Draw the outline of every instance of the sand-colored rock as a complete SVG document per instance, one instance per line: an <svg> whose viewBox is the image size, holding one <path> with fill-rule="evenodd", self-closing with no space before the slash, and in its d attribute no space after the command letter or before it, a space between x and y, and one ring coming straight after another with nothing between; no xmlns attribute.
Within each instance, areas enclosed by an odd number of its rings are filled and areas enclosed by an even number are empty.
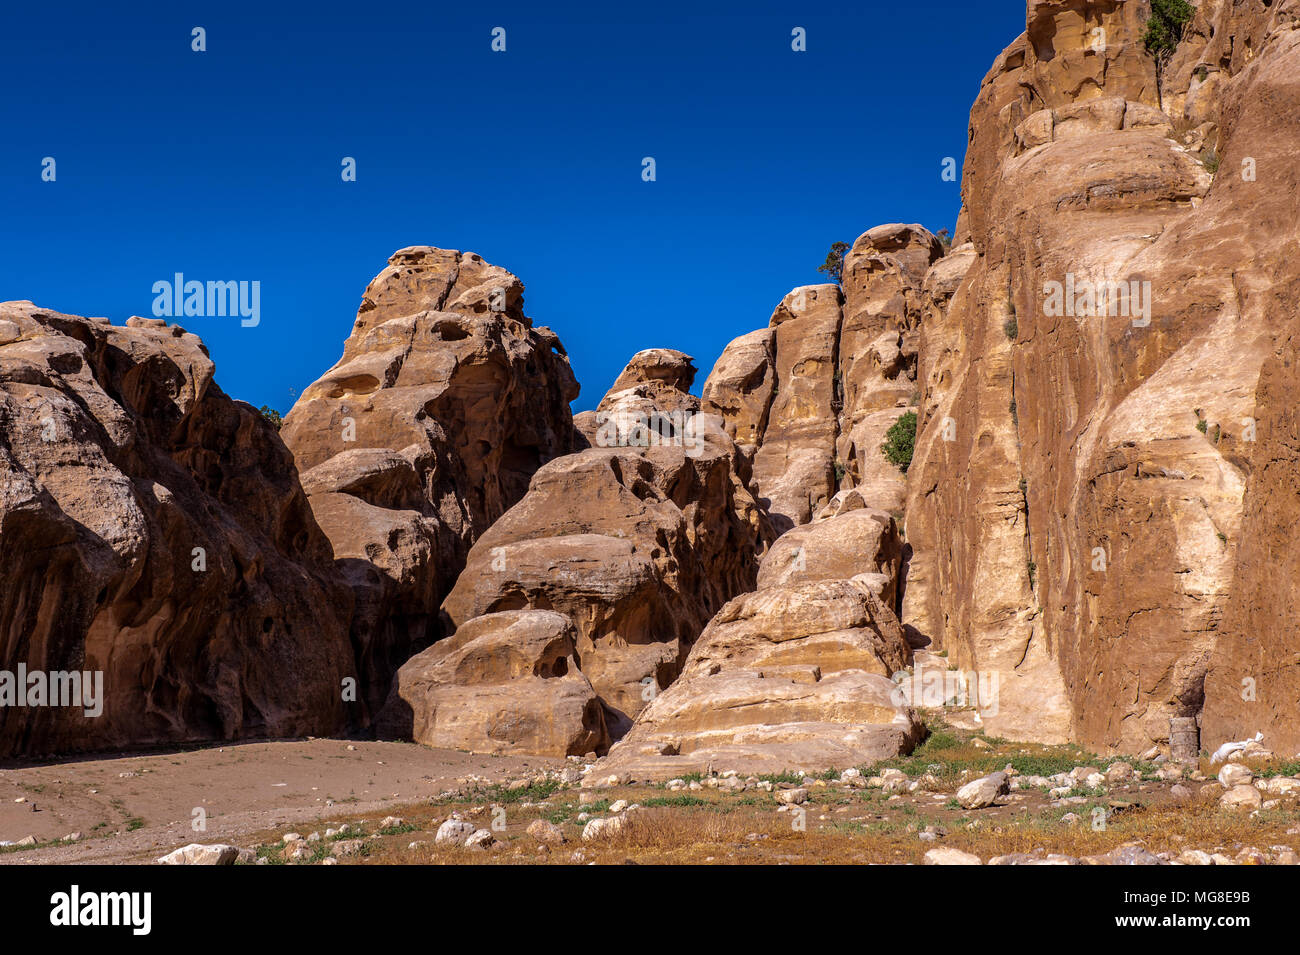
<svg viewBox="0 0 1300 955"><path fill-rule="evenodd" d="M902 510L906 494L906 479L900 470L886 460L879 450L888 430L915 400L918 352L924 296L922 286L929 268L945 254L942 244L932 233L918 225L891 224L875 227L858 238L845 256L843 278L843 317L837 349L841 397L835 455L842 472L837 487L866 486L861 491L872 506L891 512Z"/></svg>
<svg viewBox="0 0 1300 955"><path fill-rule="evenodd" d="M1142 4L1030 3L1027 34L1000 55L973 108L959 239L971 238L968 270L947 304L922 320L922 421L910 481L906 533L913 550L902 616L961 668L1000 673L999 714L985 724L992 733L1138 752L1167 740L1170 718L1237 706L1206 674L1230 600L1251 448L1244 440L1262 365L1276 349L1275 289L1296 281L1292 253L1298 198L1286 156L1295 154L1294 125L1277 119L1296 106L1296 35L1279 27L1296 19L1294 3L1268 14L1280 29L1250 34L1258 14L1216 5L1216 34L1254 35L1259 44L1220 63L1216 146L1224 160L1217 174L1173 132L1173 118L1160 113L1153 63L1139 54ZM1150 308L1067 314L1051 307L1050 283L1150 282ZM1241 176L1248 155L1281 175L1268 186ZM1094 22L1107 30L1104 51L1076 54ZM1259 728L1240 706L1241 734Z"/></svg>
<svg viewBox="0 0 1300 955"><path fill-rule="evenodd" d="M836 352L840 323L842 298L838 286L821 285L797 288L785 297L769 321L774 331L774 369L778 385L768 412L768 424L753 461L753 481L779 532L808 521L835 492L834 449L837 426L835 411L837 404Z"/></svg>
<svg viewBox="0 0 1300 955"><path fill-rule="evenodd" d="M704 410L722 416L727 433L743 448L756 450L766 432L771 404L776 388L776 376L774 350L776 336L773 328L763 328L736 338L725 349L715 364L702 389Z"/></svg>
<svg viewBox="0 0 1300 955"><path fill-rule="evenodd" d="M550 462L535 474L528 494L484 534L471 550L465 570L442 606L453 628L485 613L526 608L554 610L574 620L580 666L604 704L611 735L618 738L649 699L675 679L690 647L713 615L729 598L753 588L761 551L772 534L742 475L745 460L714 415L691 415L688 429L676 439L643 446L597 447ZM659 405L689 398L680 392L656 400Z"/></svg>
<svg viewBox="0 0 1300 955"><path fill-rule="evenodd" d="M0 321L18 328L19 335L0 347L0 615L0 670L102 673L102 713L87 717L82 706L0 706L0 755L24 755L267 736L339 732L351 716L343 701L343 680L355 672L346 633L352 597L332 566L329 545L312 516L289 454L272 426L250 406L227 398L213 380L214 366L198 337L158 319L131 318L125 327L45 310L26 302L0 303Z"/></svg>
<svg viewBox="0 0 1300 955"><path fill-rule="evenodd" d="M488 526L523 496L538 466L577 447L569 404L579 393L562 346L550 329L535 327L523 311L523 286L517 277L474 254L426 247L400 249L367 288L340 361L305 391L285 419L282 434L304 476L314 512L334 546L340 567L356 591L357 609L352 625L365 701L372 712L385 701L394 669L441 634L437 610L464 564L466 551Z"/></svg>
<svg viewBox="0 0 1300 955"><path fill-rule="evenodd" d="M638 779L668 779L685 773L712 770L760 773L856 766L910 751L923 732L912 711L904 707L890 676L911 662L898 619L862 581L829 580L761 590L732 600L712 620L692 650L680 678L643 711L626 737L615 745L588 777L597 780L616 774Z"/></svg>
<svg viewBox="0 0 1300 955"><path fill-rule="evenodd" d="M915 401L920 318L926 298L922 287L929 267L944 256L944 247L934 235L920 225L890 224L873 228L859 237L845 256L842 284L797 287L781 301L766 328L737 338L726 347L702 389L703 409L722 415L728 432L753 457L753 481L779 533L808 522L841 490L857 488L870 506L901 513L906 494L906 477L880 453L887 432Z"/></svg>
<svg viewBox="0 0 1300 955"><path fill-rule="evenodd" d="M575 655L575 631L569 618L551 611L527 610L491 614L468 621L454 634L413 657L396 673L388 701L376 719L376 731L385 737L414 740L429 746L485 753L510 753L561 756L603 751L608 744L602 709L590 684L579 670Z"/></svg>
<svg viewBox="0 0 1300 955"><path fill-rule="evenodd" d="M888 514L874 509L854 509L790 530L779 538L764 557L759 569L757 584L759 590L821 580L849 579L862 575L872 575L880 578L877 594L889 608L896 608L897 581L902 559L903 548L894 519Z"/></svg>

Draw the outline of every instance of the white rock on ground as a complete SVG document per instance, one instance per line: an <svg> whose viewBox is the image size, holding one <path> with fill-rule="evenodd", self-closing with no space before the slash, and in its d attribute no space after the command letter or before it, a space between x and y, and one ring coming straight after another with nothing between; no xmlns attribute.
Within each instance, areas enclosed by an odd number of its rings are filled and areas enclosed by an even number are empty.
<svg viewBox="0 0 1300 955"><path fill-rule="evenodd" d="M475 826L470 823L457 819L452 818L447 820L440 825L435 836L435 845L462 845L475 831Z"/></svg>
<svg viewBox="0 0 1300 955"><path fill-rule="evenodd" d="M240 855L239 847L225 844L189 844L157 859L158 864L171 865L233 865Z"/></svg>
<svg viewBox="0 0 1300 955"><path fill-rule="evenodd" d="M595 818L587 822L583 830L582 837L583 841L594 841L615 836L622 832L625 826L625 817L617 816L609 818Z"/></svg>
<svg viewBox="0 0 1300 955"><path fill-rule="evenodd" d="M957 792L956 797L960 805L966 809L977 809L994 805L998 797L1009 793L1009 781L1005 772L997 772L964 784Z"/></svg>
<svg viewBox="0 0 1300 955"><path fill-rule="evenodd" d="M924 865L983 865L982 860L979 856L952 848L941 847L928 850L924 855Z"/></svg>

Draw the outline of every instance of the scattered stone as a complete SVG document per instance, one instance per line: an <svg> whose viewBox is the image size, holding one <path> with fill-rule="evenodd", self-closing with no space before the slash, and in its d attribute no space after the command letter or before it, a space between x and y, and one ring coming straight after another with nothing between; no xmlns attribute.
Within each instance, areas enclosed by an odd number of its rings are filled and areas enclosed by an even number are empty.
<svg viewBox="0 0 1300 955"><path fill-rule="evenodd" d="M237 861L240 851L236 846L223 844L190 844L158 858L157 863L167 865L232 865Z"/></svg>
<svg viewBox="0 0 1300 955"><path fill-rule="evenodd" d="M966 784L957 791L956 797L962 808L969 809L985 808L994 805L999 797L1009 793L1009 782L1005 772L996 772Z"/></svg>
<svg viewBox="0 0 1300 955"><path fill-rule="evenodd" d="M463 845L466 839L475 832L476 827L472 824L455 818L450 818L440 825L435 836L435 845L441 846L446 845Z"/></svg>
<svg viewBox="0 0 1300 955"><path fill-rule="evenodd" d="M924 859L924 865L979 865L983 864L979 856L949 847L939 847L928 850L925 854Z"/></svg>
<svg viewBox="0 0 1300 955"><path fill-rule="evenodd" d="M336 841L331 848L330 855L342 858L361 854L364 846L364 840L359 838L354 839Z"/></svg>
<svg viewBox="0 0 1300 955"><path fill-rule="evenodd" d="M525 833L539 843L553 846L565 844L566 838L562 829L558 826L542 819L538 819L530 823Z"/></svg>
<svg viewBox="0 0 1300 955"><path fill-rule="evenodd" d="M615 837L622 832L625 826L625 817L621 816L606 818L595 818L587 822L582 833L582 840L587 842Z"/></svg>
<svg viewBox="0 0 1300 955"><path fill-rule="evenodd" d="M1222 808L1237 810L1256 810L1262 807L1262 797L1257 789L1249 785L1238 785L1230 789L1222 795L1218 804Z"/></svg>
<svg viewBox="0 0 1300 955"><path fill-rule="evenodd" d="M1227 763L1221 769L1217 778L1226 790L1230 790L1238 786L1251 784L1254 778L1252 770L1238 763Z"/></svg>

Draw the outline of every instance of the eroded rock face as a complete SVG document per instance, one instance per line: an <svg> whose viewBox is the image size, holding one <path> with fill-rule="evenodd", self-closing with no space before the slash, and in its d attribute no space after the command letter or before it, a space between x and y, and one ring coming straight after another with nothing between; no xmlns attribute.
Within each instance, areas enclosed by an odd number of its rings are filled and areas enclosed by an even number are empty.
<svg viewBox="0 0 1300 955"><path fill-rule="evenodd" d="M414 740L429 746L485 753L523 753L555 756L578 755L604 750L609 743L602 710L591 685L577 667L574 626L567 617L550 611L530 610L489 614L467 622L453 635L416 655L399 669L386 704L375 721L380 736Z"/></svg>
<svg viewBox="0 0 1300 955"><path fill-rule="evenodd" d="M355 673L346 631L353 598L332 567L329 544L314 520L289 454L272 426L250 407L225 396L213 381L213 365L198 337L158 319L131 318L125 326L43 310L26 301L0 304L0 635L0 670L103 672L102 715L88 719L82 707L0 706L0 755L24 755L169 743L338 732L350 718L343 702L343 680Z"/></svg>
<svg viewBox="0 0 1300 955"><path fill-rule="evenodd" d="M885 435L916 398L918 328L925 299L921 287L929 267L945 253L939 240L921 226L894 224L876 227L860 236L845 257L843 284L795 288L776 309L767 328L735 339L724 351L702 389L704 410L721 415L729 434L753 457L753 481L779 532L811 521L839 490L857 488L872 507L901 512L907 485L902 472L880 454Z"/></svg>
<svg viewBox="0 0 1300 955"><path fill-rule="evenodd" d="M787 586L808 581L855 578L861 575L870 575L873 591L891 610L896 607L899 573L902 563L903 547L894 518L881 510L860 508L845 511L813 523L795 528L778 538L761 562L757 583L759 591L774 586Z"/></svg>
<svg viewBox="0 0 1300 955"><path fill-rule="evenodd" d="M367 288L340 361L307 389L286 418L282 433L302 472L314 512L334 546L339 565L356 592L358 609L351 628L367 702L373 712L386 698L393 671L413 653L441 635L436 610L462 568L467 550L489 525L522 497L534 472L545 462L574 450L576 441L569 404L579 392L559 339L548 328L534 327L523 311L523 285L516 276L469 253L425 247L400 249Z"/></svg>
<svg viewBox="0 0 1300 955"><path fill-rule="evenodd" d="M1206 726L1258 728L1229 697L1241 694L1206 676L1212 659L1223 658L1219 637L1242 567L1242 500L1258 458L1249 439L1261 367L1279 349L1276 290L1295 286L1295 173L1296 125L1284 119L1297 109L1296 4L1203 4L1196 28L1158 87L1153 63L1139 54L1143 3L1030 2L1027 33L999 56L973 108L959 237L972 243L930 272L933 303L921 326L922 421L910 481L906 531L913 551L903 617L964 669L999 672L999 713L985 723L993 733L1137 752L1168 739L1170 717L1204 714ZM1215 86L1189 98L1189 75L1206 55L1215 59ZM1173 133L1191 109L1209 125L1190 136ZM1271 183L1243 178L1246 158L1274 171ZM1106 31L1105 50L1088 52L1088 37L1097 25ZM1223 160L1218 172L1196 150L1211 143ZM1110 292L1088 306L1089 287ZM967 269L952 291L959 254Z"/></svg>
<svg viewBox="0 0 1300 955"><path fill-rule="evenodd" d="M840 473L837 488L857 488L871 506L894 513L901 511L906 497L906 476L880 452L887 433L904 411L917 403L918 346L925 301L922 286L930 266L944 256L944 247L931 232L917 225L883 225L862 234L845 256L843 276L844 309L838 348L838 367L841 396L835 450Z"/></svg>
<svg viewBox="0 0 1300 955"><path fill-rule="evenodd" d="M736 770L740 774L861 765L909 751L924 733L912 711L903 706L891 677L911 661L899 621L864 581L825 580L767 589L735 598L717 614L692 650L680 678L642 712L630 732L589 775L594 780L614 774L660 781L691 772Z"/></svg>
<svg viewBox="0 0 1300 955"><path fill-rule="evenodd" d="M744 459L715 416L698 415L685 434L646 446L596 447L552 461L536 472L527 495L479 538L443 608L453 627L484 614L528 608L555 610L575 622L579 665L606 707L611 734L617 738L649 699L676 677L692 643L719 607L734 595L753 588L761 549L771 532L742 475ZM680 392L650 401L653 406L691 401Z"/></svg>

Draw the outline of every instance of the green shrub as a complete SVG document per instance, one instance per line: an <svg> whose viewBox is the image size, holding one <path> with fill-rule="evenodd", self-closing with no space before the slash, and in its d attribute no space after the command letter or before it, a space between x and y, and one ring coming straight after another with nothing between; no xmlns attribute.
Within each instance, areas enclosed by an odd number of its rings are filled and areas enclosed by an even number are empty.
<svg viewBox="0 0 1300 955"><path fill-rule="evenodd" d="M1146 25L1146 29L1142 39L1146 51L1154 57L1161 67L1169 60L1183 36L1184 29L1195 13L1195 7L1185 0L1152 0L1152 14Z"/></svg>
<svg viewBox="0 0 1300 955"><path fill-rule="evenodd" d="M1012 341L1016 340L1018 336L1018 325L1017 318L1013 316L1004 323L1003 329L1007 338Z"/></svg>
<svg viewBox="0 0 1300 955"><path fill-rule="evenodd" d="M917 421L917 413L909 411L901 416L886 434L886 441L881 447L884 455L889 462L899 467L902 472L906 473L911 463L914 451Z"/></svg>
<svg viewBox="0 0 1300 955"><path fill-rule="evenodd" d="M282 424L282 415L276 410L264 404L259 410L262 416L274 426L279 431Z"/></svg>

